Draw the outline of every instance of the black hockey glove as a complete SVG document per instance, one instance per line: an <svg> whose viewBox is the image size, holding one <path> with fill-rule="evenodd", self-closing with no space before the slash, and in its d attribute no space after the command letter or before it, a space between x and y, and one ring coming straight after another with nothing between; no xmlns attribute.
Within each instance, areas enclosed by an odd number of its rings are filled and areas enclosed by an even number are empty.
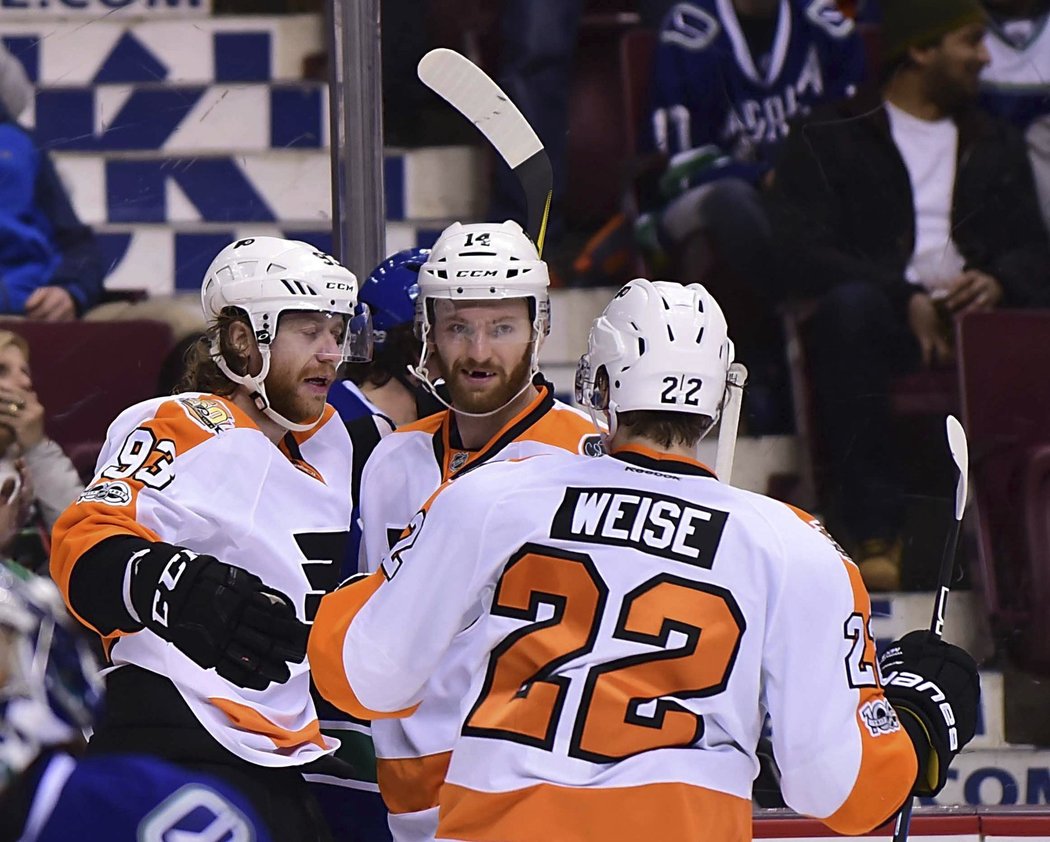
<svg viewBox="0 0 1050 842"><path fill-rule="evenodd" d="M935 796L945 785L950 762L974 736L980 695L980 679L975 661L967 652L959 647L931 637L927 630L917 630L907 634L884 652L879 661L886 696L899 714L901 723L913 741L918 758L919 772L913 791L916 796Z"/></svg>
<svg viewBox="0 0 1050 842"><path fill-rule="evenodd" d="M263 690L272 682L284 683L291 676L287 662L301 663L305 657L309 627L297 619L289 598L277 591L266 588L257 576L207 555L197 555L186 549L158 542L132 556L130 576L130 601L142 625L171 643L202 668L214 668L224 679L248 689Z"/></svg>

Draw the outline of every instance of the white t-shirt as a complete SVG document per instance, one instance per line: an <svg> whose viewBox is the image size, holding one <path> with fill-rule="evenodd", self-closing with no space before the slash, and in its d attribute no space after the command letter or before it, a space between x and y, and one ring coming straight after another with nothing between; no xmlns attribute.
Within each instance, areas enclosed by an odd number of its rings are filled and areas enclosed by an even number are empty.
<svg viewBox="0 0 1050 842"><path fill-rule="evenodd" d="M959 131L951 119L931 121L920 119L886 102L892 136L906 165L912 187L915 215L915 248L906 271L906 277L910 282L923 286L935 295L960 274L964 266L964 261L951 237L951 214Z"/></svg>

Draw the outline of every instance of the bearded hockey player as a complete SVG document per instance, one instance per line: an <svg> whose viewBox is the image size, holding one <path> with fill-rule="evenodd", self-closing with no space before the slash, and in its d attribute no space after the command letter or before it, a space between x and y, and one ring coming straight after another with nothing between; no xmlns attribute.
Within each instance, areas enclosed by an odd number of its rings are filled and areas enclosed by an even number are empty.
<svg viewBox="0 0 1050 842"><path fill-rule="evenodd" d="M367 462L361 482L362 570L372 571L422 504L444 481L462 475L485 463L550 451L592 454L599 445L598 430L583 413L553 398L553 387L539 375L538 352L550 328L549 275L532 242L515 222L451 225L440 237L419 272L416 327L424 348L415 373L449 409L400 428L383 439ZM429 687L420 710L408 720L373 723L380 791L390 811L390 827L396 841L432 839L437 825L437 795L459 725L459 701L466 688L453 650ZM439 378L447 390L437 391Z"/></svg>
<svg viewBox="0 0 1050 842"><path fill-rule="evenodd" d="M357 279L334 259L301 242L257 236L223 248L207 271L201 290L210 339L190 364L187 393L140 403L121 414L111 426L94 481L55 525L51 570L76 618L101 636L114 670L107 675L108 710L88 746L91 753L139 751L226 777L249 796L281 841L326 838L299 770L331 752L338 743L322 736L311 695L304 641L321 595L335 585L350 523L351 446L345 427L325 398L343 360L369 355L370 321L357 309Z"/></svg>

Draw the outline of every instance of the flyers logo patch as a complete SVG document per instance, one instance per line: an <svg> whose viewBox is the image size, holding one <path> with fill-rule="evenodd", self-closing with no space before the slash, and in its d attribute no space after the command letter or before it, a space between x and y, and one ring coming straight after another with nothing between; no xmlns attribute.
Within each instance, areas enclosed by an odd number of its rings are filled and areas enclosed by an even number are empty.
<svg viewBox="0 0 1050 842"><path fill-rule="evenodd" d="M232 415L225 405L213 399L201 398L181 398L179 402L189 417L209 432L216 434L232 429L235 425L235 421Z"/></svg>

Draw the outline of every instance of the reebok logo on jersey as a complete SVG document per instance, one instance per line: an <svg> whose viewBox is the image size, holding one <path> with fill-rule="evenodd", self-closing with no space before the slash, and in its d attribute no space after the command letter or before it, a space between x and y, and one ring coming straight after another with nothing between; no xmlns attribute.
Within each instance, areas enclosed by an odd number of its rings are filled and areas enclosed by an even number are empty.
<svg viewBox="0 0 1050 842"><path fill-rule="evenodd" d="M873 738L899 731L901 726L895 710L885 698L877 698L869 701L860 707L858 712L862 721Z"/></svg>
<svg viewBox="0 0 1050 842"><path fill-rule="evenodd" d="M565 540L630 547L649 554L707 568L711 567L728 515L724 512L696 505L674 497L623 488L579 488L569 487L552 521L551 537Z"/></svg>

